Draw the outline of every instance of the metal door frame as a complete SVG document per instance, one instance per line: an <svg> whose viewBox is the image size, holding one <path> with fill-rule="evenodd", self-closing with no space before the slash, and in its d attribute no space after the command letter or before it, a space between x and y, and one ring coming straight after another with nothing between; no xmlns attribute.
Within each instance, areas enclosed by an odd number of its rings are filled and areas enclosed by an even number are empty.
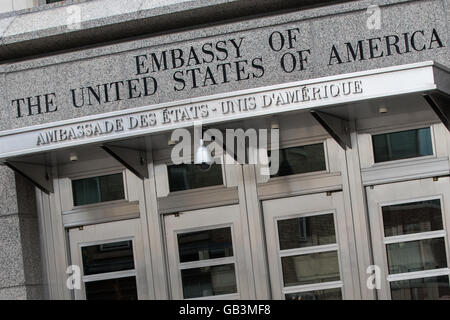
<svg viewBox="0 0 450 320"><path fill-rule="evenodd" d="M349 242L349 231L350 227L346 223L343 191L329 193L321 193L263 201L262 205L263 207L267 244L268 255L272 292L273 299L281 300L285 298L285 294L293 292L304 292L316 290L321 290L333 288L342 288L342 299L351 299L354 297L351 268L351 264ZM324 284L319 283L311 285L300 286L284 289L278 234L277 221L292 218L319 215L333 212L336 235L336 244L321 246L322 248L313 247L299 250L305 253L311 253L337 250L338 254L340 277L340 281Z"/></svg>
<svg viewBox="0 0 450 320"><path fill-rule="evenodd" d="M197 267L235 263L236 284L238 293L234 294L196 298L201 300L230 299L249 299L250 295L250 286L248 278L254 276L248 273L252 270L247 266L252 254L245 248L249 248L242 243L245 241L243 230L244 227L241 222L241 214L239 205L233 205L182 212L164 216L165 234L171 298L177 300L183 299L182 282L180 268L182 268L179 257L178 250L178 244L176 235L180 233L191 232L214 229L227 226L231 227L233 246L233 257L214 259L185 263L190 265L190 267Z"/></svg>
<svg viewBox="0 0 450 320"><path fill-rule="evenodd" d="M137 293L140 300L149 299L149 290L146 275L146 269L143 239L142 241L141 224L140 219L127 220L104 223L69 229L69 239L72 265L76 265L80 267L82 275L81 290L74 290L76 300L86 300L85 287L85 282L112 279L131 276L136 276ZM81 252L81 248L87 246L126 240L132 240L133 246L134 270L107 273L85 276L84 273Z"/></svg>
<svg viewBox="0 0 450 320"><path fill-rule="evenodd" d="M384 300L391 299L391 294L389 282L407 279L405 274L399 274L389 275L386 250L385 245L391 242L384 237L384 233L382 211L383 206L407 203L426 200L440 199L443 224L443 231L438 231L426 232L420 234L409 234L389 238L399 238L404 241L411 241L429 238L443 237L445 240L447 263L448 267L450 260L449 250L448 227L450 224L450 177L439 177L393 183L368 187L366 189L369 218L373 252L375 265L381 267L381 288L377 290L378 298ZM450 270L447 266L448 271L444 273L440 271L437 274L435 270L418 271L421 274L411 278L424 278L428 276L450 275Z"/></svg>

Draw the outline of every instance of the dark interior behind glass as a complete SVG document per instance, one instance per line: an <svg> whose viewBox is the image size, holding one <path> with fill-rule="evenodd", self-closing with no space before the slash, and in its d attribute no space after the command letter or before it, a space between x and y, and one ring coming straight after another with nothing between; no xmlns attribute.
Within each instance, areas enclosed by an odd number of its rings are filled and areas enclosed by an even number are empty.
<svg viewBox="0 0 450 320"><path fill-rule="evenodd" d="M222 168L220 164L213 164L208 171L202 171L197 165L193 164L182 164L180 165L172 165L168 166L168 172L170 192L174 192L178 191L208 187L212 186L223 185Z"/></svg>
<svg viewBox="0 0 450 320"><path fill-rule="evenodd" d="M272 177L277 177L314 172L322 171L326 170L326 164L324 146L323 142L318 144L308 145L288 148L280 149L279 152L279 169L277 174L272 175ZM272 154L269 150L269 158Z"/></svg>
<svg viewBox="0 0 450 320"><path fill-rule="evenodd" d="M72 186L74 206L86 205L90 204L125 199L125 194L123 180L123 174L121 173L116 174L72 180Z"/></svg>
<svg viewBox="0 0 450 320"><path fill-rule="evenodd" d="M375 163L398 160L432 155L433 153L431 134L430 128L420 128L422 129L417 129L381 134L372 136L373 148Z"/></svg>

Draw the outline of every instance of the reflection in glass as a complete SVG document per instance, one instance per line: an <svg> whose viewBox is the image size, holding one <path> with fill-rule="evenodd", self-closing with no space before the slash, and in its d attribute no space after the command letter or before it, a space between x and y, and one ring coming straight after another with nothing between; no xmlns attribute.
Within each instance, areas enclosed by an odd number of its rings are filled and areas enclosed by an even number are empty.
<svg viewBox="0 0 450 320"><path fill-rule="evenodd" d="M433 153L431 134L430 128L421 128L423 129L418 129L382 134L372 136L375 163L411 158L432 155Z"/></svg>
<svg viewBox="0 0 450 320"><path fill-rule="evenodd" d="M443 229L443 225L441 211L440 199L433 199L435 200L430 200L386 206L382 208L385 237L416 233L434 231Z"/></svg>
<svg viewBox="0 0 450 320"><path fill-rule="evenodd" d="M204 171L200 170L199 166L192 164L183 164L179 165L172 165L168 166L168 173L170 192L174 192L179 191L200 188L221 185L223 185L222 169L220 164L213 164L208 171Z"/></svg>
<svg viewBox="0 0 450 320"><path fill-rule="evenodd" d="M335 288L337 289L333 289L319 290L306 292L287 294L285 295L285 299L288 300L342 300L342 293L340 288Z"/></svg>
<svg viewBox="0 0 450 320"><path fill-rule="evenodd" d="M280 249L283 250L331 244L336 243L334 220L333 214L324 214L326 215L321 215L282 220L278 220L278 228Z"/></svg>
<svg viewBox="0 0 450 320"><path fill-rule="evenodd" d="M235 272L235 268L234 264L228 264L226 265L213 266L181 270L183 289L183 295L185 299L192 298L221 295L236 293L237 289Z"/></svg>
<svg viewBox="0 0 450 320"><path fill-rule="evenodd" d="M88 275L111 272L134 269L134 264L132 242L131 240L129 241L124 241L83 247L81 248L84 272L84 275Z"/></svg>
<svg viewBox="0 0 450 320"><path fill-rule="evenodd" d="M393 300L450 300L449 276L440 276L438 277L433 277L400 281L392 282L390 283L391 289L391 296Z"/></svg>
<svg viewBox="0 0 450 320"><path fill-rule="evenodd" d="M279 169L278 173L271 176L274 177L285 176L304 173L322 171L326 170L324 147L323 143L318 144L279 149ZM269 151L269 158L271 153Z"/></svg>
<svg viewBox="0 0 450 320"><path fill-rule="evenodd" d="M284 286L292 286L323 282L336 281L340 280L338 257L337 251L330 252L325 252L301 255L295 256L281 257L284 282Z"/></svg>
<svg viewBox="0 0 450 320"><path fill-rule="evenodd" d="M447 266L445 246L444 238L438 238L434 239L430 239L415 241L395 243L386 245L387 249L389 272L391 274L410 272L442 268L446 268Z"/></svg>
<svg viewBox="0 0 450 320"><path fill-rule="evenodd" d="M112 175L108 175L99 177L100 190L101 200L103 202L123 199L125 198L123 181L123 177L122 173Z"/></svg>
<svg viewBox="0 0 450 320"><path fill-rule="evenodd" d="M72 180L72 185L74 206L84 205L109 201L125 199L125 197L122 172L118 174L108 175L75 180Z"/></svg>
<svg viewBox="0 0 450 320"><path fill-rule="evenodd" d="M231 228L227 227L228 228L215 229L189 233L178 234L178 241L180 260L181 263L185 262L228 257L233 256Z"/></svg>
<svg viewBox="0 0 450 320"><path fill-rule="evenodd" d="M88 300L137 300L138 298L136 283L135 277L125 277L127 278L122 278L89 282L85 282L86 298Z"/></svg>

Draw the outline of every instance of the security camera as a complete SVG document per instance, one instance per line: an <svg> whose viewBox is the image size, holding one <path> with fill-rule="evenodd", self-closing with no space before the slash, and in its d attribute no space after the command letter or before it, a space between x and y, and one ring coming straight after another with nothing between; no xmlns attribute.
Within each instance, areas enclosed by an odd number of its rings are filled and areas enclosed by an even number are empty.
<svg viewBox="0 0 450 320"><path fill-rule="evenodd" d="M203 171L207 171L210 169L214 162L209 151L204 145L204 142L201 138L200 143L200 144L195 154L194 161L195 165L197 165L200 170Z"/></svg>
<svg viewBox="0 0 450 320"><path fill-rule="evenodd" d="M209 170L211 168L212 164L204 162L203 163L197 164L196 165L200 170L201 171L205 172Z"/></svg>

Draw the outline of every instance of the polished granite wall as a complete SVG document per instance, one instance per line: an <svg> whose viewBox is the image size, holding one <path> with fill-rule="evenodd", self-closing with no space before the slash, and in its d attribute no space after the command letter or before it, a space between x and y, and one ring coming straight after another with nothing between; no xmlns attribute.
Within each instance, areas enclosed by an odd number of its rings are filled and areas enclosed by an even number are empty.
<svg viewBox="0 0 450 320"><path fill-rule="evenodd" d="M78 29L73 30L63 24L67 21L66 7L58 7L0 19L0 30L4 44L0 51L6 57L20 54L28 50L31 42L34 48L47 45L53 55L30 58L23 57L17 62L7 60L0 68L0 103L5 107L0 109L0 131L19 128L168 102L291 82L431 60L449 66L448 0L402 0L354 1L306 10L296 10L262 17L254 16L237 21L224 20L218 23L175 29L169 32L151 33L153 29L149 27L148 35L90 47L82 50L66 50L58 55L58 48L67 48L66 43L80 41L83 36L98 38L102 35L109 36L114 21L124 28L145 16L150 26L152 19L166 18L161 24L170 22L169 8L173 13L186 11L186 16L197 22L200 8L207 8L206 14L222 9L223 1L217 0L210 2L172 0L166 6L156 7L153 2L131 1L129 7L120 15L121 2L111 1L107 10L99 7L104 1L98 0L79 3L81 21ZM367 25L374 14L366 10L373 3L380 5L380 24L374 28ZM237 6L244 1L230 1L227 6Z"/></svg>
<svg viewBox="0 0 450 320"><path fill-rule="evenodd" d="M21 176L17 175L5 166L0 166L0 287L0 299L40 299L44 298L44 288L43 283L38 221L36 209L36 203L34 187L25 179Z"/></svg>

